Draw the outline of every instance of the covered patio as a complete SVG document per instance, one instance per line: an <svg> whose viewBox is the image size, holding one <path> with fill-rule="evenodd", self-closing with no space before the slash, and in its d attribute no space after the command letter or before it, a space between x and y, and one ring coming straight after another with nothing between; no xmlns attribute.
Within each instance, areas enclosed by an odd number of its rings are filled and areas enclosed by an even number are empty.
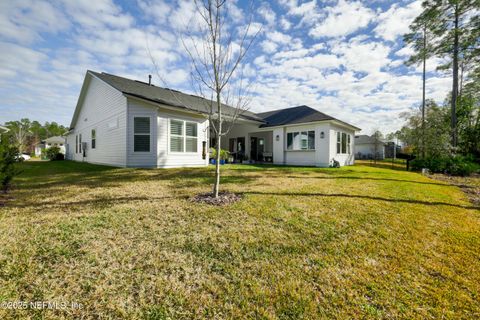
<svg viewBox="0 0 480 320"><path fill-rule="evenodd" d="M233 158L235 163L239 163L246 160L257 163L273 163L273 129L262 129L257 126L259 125L254 125L243 123L238 123L232 128L228 135L222 138L222 149L227 149Z"/></svg>
<svg viewBox="0 0 480 320"><path fill-rule="evenodd" d="M257 163L273 163L273 131L266 131L264 132L256 132L248 133L244 136L228 136L228 150L236 163L246 160Z"/></svg>

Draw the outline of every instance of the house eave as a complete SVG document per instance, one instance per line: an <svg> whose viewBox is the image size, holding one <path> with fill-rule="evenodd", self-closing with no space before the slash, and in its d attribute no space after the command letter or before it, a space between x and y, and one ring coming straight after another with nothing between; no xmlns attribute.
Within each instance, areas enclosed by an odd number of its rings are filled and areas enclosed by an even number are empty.
<svg viewBox="0 0 480 320"><path fill-rule="evenodd" d="M324 119L326 120L321 120L308 122L292 123L283 124L281 125L272 126L264 125L259 127L262 129L273 129L286 127L299 126L310 125L314 124L327 123L333 123L337 125L343 126L355 131L361 131L361 129L357 127L336 119Z"/></svg>

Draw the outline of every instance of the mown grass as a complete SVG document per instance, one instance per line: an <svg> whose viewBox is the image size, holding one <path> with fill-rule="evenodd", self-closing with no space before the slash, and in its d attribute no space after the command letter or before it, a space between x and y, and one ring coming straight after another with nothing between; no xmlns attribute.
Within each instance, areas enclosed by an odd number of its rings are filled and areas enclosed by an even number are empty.
<svg viewBox="0 0 480 320"><path fill-rule="evenodd" d="M0 309L0 318L169 319L213 318L218 319L258 318L262 319L375 318L480 318L480 214L458 188L414 173L362 165L337 169L302 168L248 165L223 167L223 188L244 194L243 200L227 207L215 207L189 202L189 196L208 191L213 178L213 168L154 170L119 169L65 161L26 163L7 204L0 212L0 301L49 301L82 303L83 309L24 310Z"/></svg>

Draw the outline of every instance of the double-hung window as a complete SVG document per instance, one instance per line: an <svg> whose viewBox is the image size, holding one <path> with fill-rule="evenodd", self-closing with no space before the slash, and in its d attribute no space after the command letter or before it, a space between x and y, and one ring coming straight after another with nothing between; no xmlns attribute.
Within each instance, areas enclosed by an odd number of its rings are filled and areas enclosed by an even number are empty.
<svg viewBox="0 0 480 320"><path fill-rule="evenodd" d="M197 128L197 123L191 122L185 122L185 134L186 138L185 148L185 152L197 152L197 145L198 145L197 141L198 137Z"/></svg>
<svg viewBox="0 0 480 320"><path fill-rule="evenodd" d="M347 137L347 153L350 154L351 154L351 135L348 134Z"/></svg>
<svg viewBox="0 0 480 320"><path fill-rule="evenodd" d="M91 131L91 148L94 149L96 148L96 131L97 130L93 129Z"/></svg>
<svg viewBox="0 0 480 320"><path fill-rule="evenodd" d="M150 117L134 117L134 152L150 152Z"/></svg>
<svg viewBox="0 0 480 320"><path fill-rule="evenodd" d="M197 123L187 121L170 119L170 152L185 152L196 153L198 146L198 128Z"/></svg>
<svg viewBox="0 0 480 320"><path fill-rule="evenodd" d="M170 151L173 152L183 152L184 150L184 138L183 134L184 128L184 121L176 120L171 120L170 123Z"/></svg>
<svg viewBox="0 0 480 320"><path fill-rule="evenodd" d="M336 144L337 154L350 154L351 152L351 135L344 132L337 132L337 142Z"/></svg>
<svg viewBox="0 0 480 320"><path fill-rule="evenodd" d="M82 136L83 135L79 134L79 153L82 153Z"/></svg>
<svg viewBox="0 0 480 320"><path fill-rule="evenodd" d="M75 153L78 153L78 135L75 136L76 139L75 144L76 148L75 149Z"/></svg>
<svg viewBox="0 0 480 320"><path fill-rule="evenodd" d="M315 132L313 131L303 131L299 132L291 132L287 133L287 150L314 150L315 148Z"/></svg>

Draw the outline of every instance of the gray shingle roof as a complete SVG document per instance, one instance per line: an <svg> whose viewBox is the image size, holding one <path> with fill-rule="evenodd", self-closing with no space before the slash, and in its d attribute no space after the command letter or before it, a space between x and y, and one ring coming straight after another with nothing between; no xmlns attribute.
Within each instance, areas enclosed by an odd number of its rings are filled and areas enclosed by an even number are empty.
<svg viewBox="0 0 480 320"><path fill-rule="evenodd" d="M65 143L65 138L60 136L53 136L51 137L50 137L44 140L47 143Z"/></svg>
<svg viewBox="0 0 480 320"><path fill-rule="evenodd" d="M296 124L313 122L330 120L334 120L345 124L351 126L353 126L326 114L307 106L304 105L300 106L260 113L255 114L267 123L261 125L261 127L269 127Z"/></svg>
<svg viewBox="0 0 480 320"><path fill-rule="evenodd" d="M187 94L174 90L160 87L139 81L129 79L105 73L100 73L88 70L88 72L125 94L174 107L207 114L209 113L209 106L212 102L212 101L193 95ZM240 117L247 120L253 120L262 122L261 118L257 117L254 113L247 111L243 111ZM224 104L222 110L227 115L234 115L234 108Z"/></svg>
<svg viewBox="0 0 480 320"><path fill-rule="evenodd" d="M100 73L88 70L88 72L98 78L125 94L143 99L186 110L208 114L212 101L198 96L187 94L171 89L159 87L143 82L129 79L105 73ZM334 120L359 130L358 128L305 105L283 109L260 113L255 113L248 111L244 111L240 117L247 120L253 120L261 123L260 127L270 127L330 120ZM222 111L227 115L234 115L234 108L224 104Z"/></svg>
<svg viewBox="0 0 480 320"><path fill-rule="evenodd" d="M359 135L355 136L355 143L356 145L363 144L374 144L375 142L376 141L374 136L362 135ZM384 144L384 142L380 139L377 140L381 143Z"/></svg>

